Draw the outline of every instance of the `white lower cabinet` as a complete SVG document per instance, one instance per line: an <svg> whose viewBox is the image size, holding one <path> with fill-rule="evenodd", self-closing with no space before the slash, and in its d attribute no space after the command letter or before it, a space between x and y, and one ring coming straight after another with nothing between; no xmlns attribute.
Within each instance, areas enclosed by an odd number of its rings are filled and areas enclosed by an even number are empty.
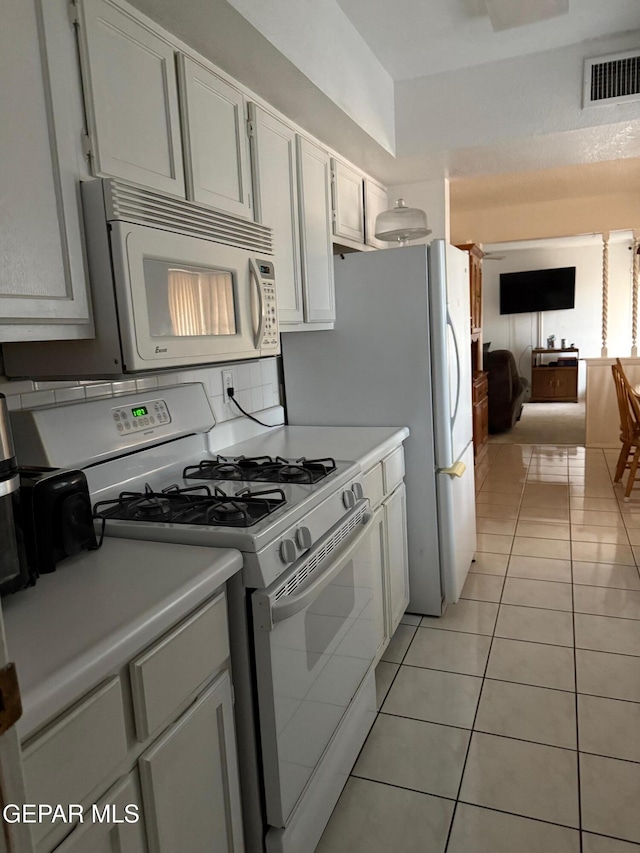
<svg viewBox="0 0 640 853"><path fill-rule="evenodd" d="M409 603L409 588L408 565L406 511L406 489L403 482L384 502L386 529L388 569L387 573L388 583L388 621L389 637L393 635Z"/></svg>
<svg viewBox="0 0 640 853"><path fill-rule="evenodd" d="M377 661L379 660L395 631L409 603L409 582L406 514L406 490L402 478L404 471L403 447L399 447L367 471L362 478L365 496L369 498L374 512L373 523L375 527L373 535L376 543L376 560L374 566L374 599L376 610Z"/></svg>
<svg viewBox="0 0 640 853"><path fill-rule="evenodd" d="M229 656L226 595L221 591L139 653L132 661L124 661L106 680L41 729L23 745L25 783L29 802L52 804L73 805L73 823L56 816L30 827L36 853L188 853L241 853L244 849Z"/></svg>
<svg viewBox="0 0 640 853"><path fill-rule="evenodd" d="M100 802L85 813L83 821L60 846L56 848L55 853L147 853L147 847L137 773L132 772L123 780L117 783ZM118 823L111 822L114 816Z"/></svg>
<svg viewBox="0 0 640 853"><path fill-rule="evenodd" d="M208 851L242 851L242 827L238 776L235 768L235 745L231 685L228 674L224 673L212 686L139 760L145 816L147 822L150 853L174 853L181 850L197 853Z"/></svg>
<svg viewBox="0 0 640 853"><path fill-rule="evenodd" d="M373 592L375 619L376 643L376 661L379 660L390 639L387 627L385 600L385 593L386 585L385 576L387 563L386 556L386 528L384 507L380 506L375 510L372 522L374 529L372 533L373 550L373 561L372 566L374 577Z"/></svg>

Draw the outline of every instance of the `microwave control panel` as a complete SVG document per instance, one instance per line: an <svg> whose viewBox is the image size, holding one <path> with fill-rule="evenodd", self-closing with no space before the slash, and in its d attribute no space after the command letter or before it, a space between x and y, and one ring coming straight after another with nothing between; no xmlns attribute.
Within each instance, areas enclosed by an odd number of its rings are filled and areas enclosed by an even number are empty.
<svg viewBox="0 0 640 853"><path fill-rule="evenodd" d="M275 348L278 346L278 323L276 309L276 299L275 286L265 283L264 287L265 311L265 333L262 342L262 349Z"/></svg>
<svg viewBox="0 0 640 853"><path fill-rule="evenodd" d="M259 260L257 264L261 279L264 304L264 332L261 344L261 350L278 349L279 343L279 333L276 303L276 292L274 266L271 261Z"/></svg>
<svg viewBox="0 0 640 853"><path fill-rule="evenodd" d="M120 435L132 434L142 429L168 425L172 420L165 400L158 399L138 404L114 407L111 411L114 424L116 429Z"/></svg>

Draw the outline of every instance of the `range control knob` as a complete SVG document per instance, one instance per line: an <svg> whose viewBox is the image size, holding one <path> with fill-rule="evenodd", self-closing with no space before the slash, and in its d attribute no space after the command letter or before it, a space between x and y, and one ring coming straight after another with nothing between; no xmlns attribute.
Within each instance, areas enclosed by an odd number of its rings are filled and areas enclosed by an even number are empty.
<svg viewBox="0 0 640 853"><path fill-rule="evenodd" d="M355 482L352 486L352 490L357 500L362 500L364 496L364 492L362 484L359 482Z"/></svg>
<svg viewBox="0 0 640 853"><path fill-rule="evenodd" d="M296 540L299 547L304 550L308 550L312 544L312 537L311 532L308 527L300 527L296 532Z"/></svg>
<svg viewBox="0 0 640 853"><path fill-rule="evenodd" d="M346 508L350 509L354 507L356 503L356 497L352 490L346 490L343 494L342 499L343 497L343 503Z"/></svg>
<svg viewBox="0 0 640 853"><path fill-rule="evenodd" d="M291 563L296 559L297 553L295 542L291 539L285 539L281 542L279 551L281 559L284 563Z"/></svg>

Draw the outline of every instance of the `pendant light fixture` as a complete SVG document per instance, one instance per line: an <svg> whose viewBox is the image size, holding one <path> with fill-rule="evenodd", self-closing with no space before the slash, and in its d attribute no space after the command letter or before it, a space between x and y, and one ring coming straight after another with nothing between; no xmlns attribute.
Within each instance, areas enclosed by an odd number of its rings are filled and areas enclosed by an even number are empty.
<svg viewBox="0 0 640 853"><path fill-rule="evenodd" d="M379 214L376 219L375 228L375 237L383 241L397 243L402 246L408 244L410 240L416 240L432 233L428 226L426 214L422 209L408 207L401 197L396 202L394 207Z"/></svg>

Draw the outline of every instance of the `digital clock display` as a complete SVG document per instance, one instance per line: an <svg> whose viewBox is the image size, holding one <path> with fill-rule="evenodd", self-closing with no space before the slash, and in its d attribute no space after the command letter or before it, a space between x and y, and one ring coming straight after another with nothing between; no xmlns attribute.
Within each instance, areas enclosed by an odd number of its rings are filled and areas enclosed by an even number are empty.
<svg viewBox="0 0 640 853"><path fill-rule="evenodd" d="M131 410L134 418L142 417L148 415L148 409L144 406L140 406Z"/></svg>

